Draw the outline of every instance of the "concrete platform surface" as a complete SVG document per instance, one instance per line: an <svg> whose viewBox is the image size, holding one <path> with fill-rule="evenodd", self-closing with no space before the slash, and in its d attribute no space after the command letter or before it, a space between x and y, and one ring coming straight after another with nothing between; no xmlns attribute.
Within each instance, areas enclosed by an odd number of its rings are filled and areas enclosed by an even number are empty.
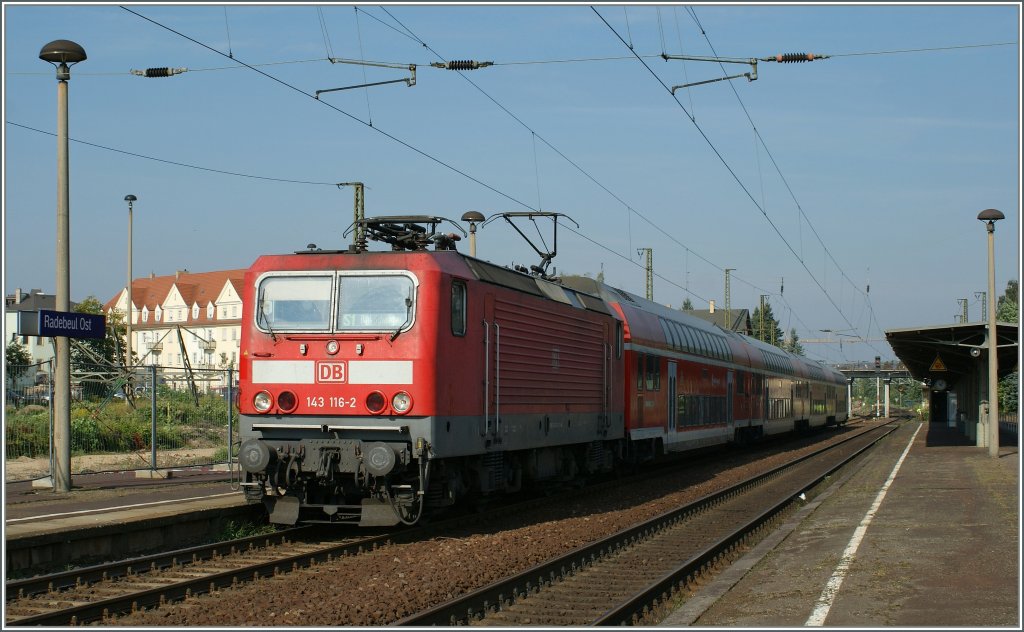
<svg viewBox="0 0 1024 632"><path fill-rule="evenodd" d="M1003 445L996 459L944 425L907 421L851 472L840 475L837 483L811 501L783 527L710 584L703 587L660 625L668 627L700 626L761 627L1001 627L1021 629L1019 447Z"/></svg>
<svg viewBox="0 0 1024 632"><path fill-rule="evenodd" d="M143 554L159 547L179 548L204 541L227 526L257 519L263 512L261 506L248 505L228 473L195 469L179 471L170 478L139 478L132 472L92 474L73 476L71 492L61 493L26 482L4 484L4 567L8 578L54 571L71 564L80 565Z"/></svg>

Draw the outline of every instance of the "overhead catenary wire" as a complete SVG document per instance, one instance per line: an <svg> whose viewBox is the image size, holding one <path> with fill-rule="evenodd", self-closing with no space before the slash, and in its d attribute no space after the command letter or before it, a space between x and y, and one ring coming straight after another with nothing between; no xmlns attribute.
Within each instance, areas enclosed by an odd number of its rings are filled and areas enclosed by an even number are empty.
<svg viewBox="0 0 1024 632"><path fill-rule="evenodd" d="M238 177L286 183L294 184L324 186L334 186L334 183L302 180L249 174L202 166L161 158L146 155L121 149L106 146L70 137L69 141L95 148L153 161L159 162L176 166ZM51 136L56 136L55 133L42 130L10 121L5 121L8 125Z"/></svg>
<svg viewBox="0 0 1024 632"><path fill-rule="evenodd" d="M828 54L831 58L930 52L943 52L957 50L1006 46L1016 46L1018 42L999 42L983 44L961 45L914 49L836 53ZM636 55L611 56L503 61L488 61L487 65L496 67L503 66L586 63L617 61L630 61L636 59ZM327 57L248 64L254 67L328 62L334 53L330 53ZM188 72L203 72L237 70L244 70L246 66L234 65L203 68L190 68ZM75 77L118 76L126 75L124 71L102 72L83 71L76 72ZM53 74L42 71L22 72L10 71L5 74L13 76L49 76ZM407 38L415 40L413 36L401 32L369 13L363 11L363 15L370 17ZM654 59L663 58L663 53L638 55L644 59ZM421 66L433 65L425 63Z"/></svg>
<svg viewBox="0 0 1024 632"><path fill-rule="evenodd" d="M801 251L799 258L802 262L803 254L802 225L799 221L800 217L804 219L826 254L849 284L859 291L858 286L852 281L839 264L804 211L792 188L760 133L745 104L734 86L730 86L756 136L790 195L798 211L798 226ZM815 54L785 54L776 56L775 60L781 62L797 62L815 59ZM714 54L718 55L706 31L696 15L695 9L691 7L689 13ZM841 307L836 306L837 311L843 314ZM849 324L849 320L843 315L844 320ZM821 289L829 297L827 290ZM820 57L830 57L834 55L829 55ZM761 58L766 60L771 58Z"/></svg>
<svg viewBox="0 0 1024 632"><path fill-rule="evenodd" d="M451 169L472 180L502 195L511 199L517 203L522 204L526 208L530 208L529 205L526 205L505 193L493 188L479 180L449 165L430 155L423 151L409 145L403 141L385 133L384 135L387 136L393 140L410 148L438 163ZM357 121L363 123L364 125L371 126L367 122L359 120L357 117L354 117L346 112L335 107L331 106L332 108L337 110L341 113L352 118ZM283 82L276 78L269 75L266 75L270 78L297 91L302 92L295 87ZM247 67L254 69L252 65L244 64ZM749 284L753 287L758 287L751 284ZM710 264L710 262L705 259L706 262ZM686 248L688 252L691 249ZM139 17L144 17L143 15ZM309 96L308 94L305 96ZM174 29L167 29L170 30ZM149 18L144 18L147 19ZM162 26L164 25L159 25ZM166 28L168 27L163 27ZM190 39L192 38L187 38ZM194 41L196 40L191 40ZM195 42L198 43L200 42ZM262 73L265 74L267 73ZM685 249L685 244L684 247Z"/></svg>
<svg viewBox="0 0 1024 632"><path fill-rule="evenodd" d="M335 57L327 26L321 6L317 6L316 9L318 15L320 27L325 46L326 53L328 58L332 58Z"/></svg>
<svg viewBox="0 0 1024 632"><path fill-rule="evenodd" d="M334 110L342 115L371 129L379 134L444 167L515 203L527 208L531 207L513 196L490 185L460 169L393 135L378 127L374 126L354 115L326 101L321 100L297 87L256 67L234 57L235 62L293 91ZM142 19L196 44L218 55L227 55L208 45L125 6L121 5L122 9L137 16Z"/></svg>
<svg viewBox="0 0 1024 632"><path fill-rule="evenodd" d="M361 30L359 18L359 12L357 8L353 7L355 11L355 18L358 42L360 54L360 61L364 61L364 54ZM368 85L364 86L364 93L367 107L368 123L370 127L373 127L372 115ZM361 64L364 84L368 84L365 64Z"/></svg>
<svg viewBox="0 0 1024 632"><path fill-rule="evenodd" d="M724 269L681 242L647 217L635 209L559 149L550 143L543 135L539 134L530 126L477 84L464 74L460 72L460 76L504 112L592 182L625 207L629 213L635 213L652 227L688 252L692 252L702 261L720 271ZM428 44L421 39L410 29L385 8L380 9L416 41L442 61L445 57L436 51ZM740 282L759 290L763 289L748 281L737 278ZM705 299L693 294L697 298Z"/></svg>
<svg viewBox="0 0 1024 632"><path fill-rule="evenodd" d="M535 210L528 204L503 191L498 189L414 146L376 127L372 126L367 122L331 104L318 100L341 114L374 130L397 143L478 184L507 199L528 209ZM226 54L208 45L158 22L131 9L122 6L121 8L149 22L222 56L226 56ZM300 94L315 99L315 95L310 95L302 90L239 59L232 59L237 63L258 73ZM598 185L629 208L631 212L636 212L613 193L560 151L538 135L541 140ZM719 267L672 237L672 239L689 252L693 252L699 258L715 268ZM522 124L529 129L521 120L488 95L487 96L497 105ZM642 218L663 233L667 234L647 218L638 213ZM685 288L681 288L691 295L701 300L707 300ZM756 289L756 285L743 281ZM223 172L233 175L242 175L229 172ZM427 46L422 41L417 39L422 45ZM402 24L396 19L397 23Z"/></svg>
<svg viewBox="0 0 1024 632"><path fill-rule="evenodd" d="M638 60L658 82L662 85L683 111L719 160L749 199L760 212L782 241L818 287L832 306L848 325L852 326L846 316L825 289L815 275L811 272L806 263L797 253L778 227L757 201L732 167L690 113L676 97L671 88L664 83L661 79L644 60L637 56ZM628 44L596 8L592 6L592 10L614 35L628 48Z"/></svg>
<svg viewBox="0 0 1024 632"><path fill-rule="evenodd" d="M614 198L625 206L629 215L635 213L659 232L683 248L686 253L693 252L698 258L714 268L723 271L722 267L712 262L697 252L688 247L644 215L631 207L560 150L552 145L528 125L468 77L460 73L463 78L532 134L534 138L538 138L581 173ZM381 6L382 10L414 39L440 59L445 59L442 55L421 39L410 29L385 8ZM688 294L705 302L711 301L691 291L688 286L684 287L673 282L669 283L681 289ZM737 280L763 293L769 293L755 284L737 277ZM593 243L597 241L586 238ZM665 279L660 275L656 275L660 278ZM631 258L626 258L634 263Z"/></svg>

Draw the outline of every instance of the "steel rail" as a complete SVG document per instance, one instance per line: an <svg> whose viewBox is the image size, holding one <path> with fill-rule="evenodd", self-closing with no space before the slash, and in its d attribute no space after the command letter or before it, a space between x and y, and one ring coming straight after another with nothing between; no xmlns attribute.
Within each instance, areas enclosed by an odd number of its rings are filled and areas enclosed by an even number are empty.
<svg viewBox="0 0 1024 632"><path fill-rule="evenodd" d="M484 617L489 613L498 610L597 563L604 557L621 552L696 514L705 512L724 500L744 492L804 462L877 431L879 427L874 427L831 446L824 448L685 505L617 533L462 596L399 620L393 625L406 626L449 626L464 625ZM742 528L736 529L701 553L688 560L668 576L664 576L648 589L606 612L590 625L610 625L629 624L634 614L643 612L643 608L652 601L651 595L660 595L676 582L681 571L683 577L706 564L731 545L721 545L725 541L734 542L748 532L752 524L764 522L792 501L791 496L780 501ZM809 489L895 429L894 425L870 442L805 485L803 489Z"/></svg>
<svg viewBox="0 0 1024 632"><path fill-rule="evenodd" d="M333 556L362 552L366 548L375 548L394 539L394 534L388 533L329 546L254 564L247 564L238 568L172 582L165 585L131 592L85 603L77 603L69 607L26 616L9 616L4 624L22 626L55 625L76 625L105 618L110 615L126 613L187 598L191 596L235 585L240 582L253 581L328 560ZM56 594L55 601L60 603L69 601ZM24 603L23 607L32 609L32 603ZM172 572L181 566L169 568ZM134 578L142 575L125 575ZM12 604L8 603L8 611Z"/></svg>

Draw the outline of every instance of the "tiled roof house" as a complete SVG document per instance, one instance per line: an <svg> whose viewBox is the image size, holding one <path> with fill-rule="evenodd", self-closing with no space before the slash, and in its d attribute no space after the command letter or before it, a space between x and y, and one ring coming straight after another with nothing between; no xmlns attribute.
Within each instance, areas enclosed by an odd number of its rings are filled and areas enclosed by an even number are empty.
<svg viewBox="0 0 1024 632"><path fill-rule="evenodd" d="M132 280L132 348L138 364L171 367L184 366L182 346L192 368L227 368L237 366L240 333L242 285L245 269L192 273L185 270L166 276L151 276ZM127 290L123 289L103 306L108 315L115 311L125 314L127 302Z"/></svg>

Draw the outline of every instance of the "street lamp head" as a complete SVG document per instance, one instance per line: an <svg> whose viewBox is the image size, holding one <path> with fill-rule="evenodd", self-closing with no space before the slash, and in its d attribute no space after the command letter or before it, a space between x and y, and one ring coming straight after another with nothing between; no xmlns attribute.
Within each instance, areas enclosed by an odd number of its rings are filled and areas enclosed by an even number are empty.
<svg viewBox="0 0 1024 632"><path fill-rule="evenodd" d="M978 219L987 223L987 233L994 234L994 223L999 220L1005 219L1005 215L999 210L990 208L982 211L978 214Z"/></svg>
<svg viewBox="0 0 1024 632"><path fill-rule="evenodd" d="M977 219L986 222L992 222L1005 219L1005 215L999 210L990 208L984 210L979 213Z"/></svg>
<svg viewBox="0 0 1024 632"><path fill-rule="evenodd" d="M52 64L57 68L57 80L64 81L70 79L70 73L69 66L87 59L86 53L80 45L70 40L56 40L44 45L39 54L39 58Z"/></svg>
<svg viewBox="0 0 1024 632"><path fill-rule="evenodd" d="M481 213L477 211L469 211L464 213L461 220L465 222L469 222L473 223L485 221L485 216Z"/></svg>
<svg viewBox="0 0 1024 632"><path fill-rule="evenodd" d="M124 200L130 203L136 201L137 197L132 194L130 194L125 196Z"/></svg>

